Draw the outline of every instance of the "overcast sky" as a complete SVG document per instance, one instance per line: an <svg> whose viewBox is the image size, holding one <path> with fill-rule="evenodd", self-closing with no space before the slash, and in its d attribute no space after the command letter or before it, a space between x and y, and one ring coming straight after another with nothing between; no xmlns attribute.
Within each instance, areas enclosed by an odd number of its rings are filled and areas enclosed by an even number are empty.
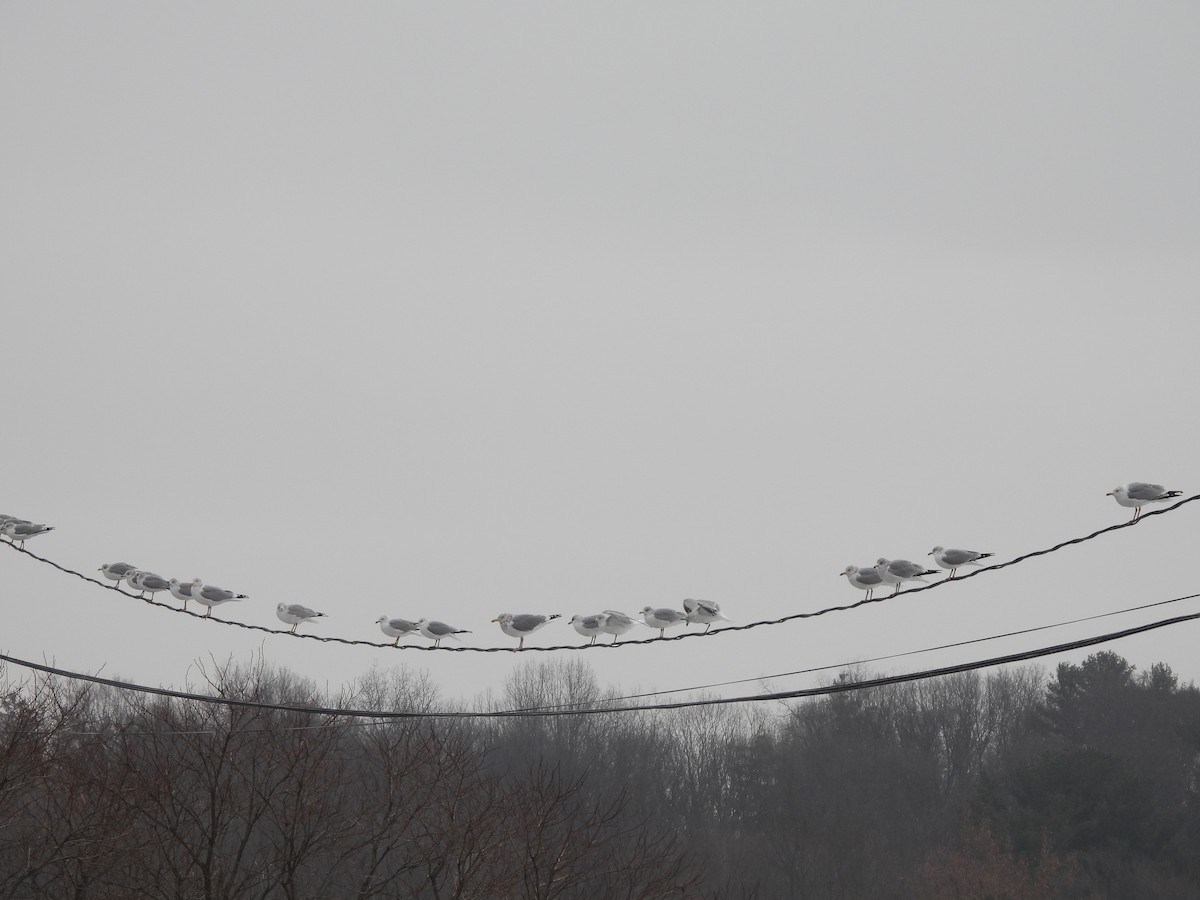
<svg viewBox="0 0 1200 900"><path fill-rule="evenodd" d="M512 645L489 620L502 611L579 613L715 599L738 625L861 599L837 573L886 555L924 561L935 543L1017 555L1129 518L1105 493L1124 481L1147 480L1197 494L1196 354L1200 225L1200 7L1193 3L215 3L0 3L0 359L4 362L2 511L58 526L28 549L85 572L119 558L169 577L195 577L252 595L217 614L276 628L275 603L299 601L329 614L318 633L378 641L377 616L434 617L471 630L471 646ZM1073 549L891 604L706 639L583 654L601 682L626 689L683 687L900 652L1179 597L1197 590L1192 569L1200 504ZM155 684L186 685L198 660L263 656L337 688L377 664L426 670L451 698L471 698L503 680L524 657L346 648L208 624L119 597L9 552L0 552L1 652ZM1200 609L1198 601L885 665L898 672L1026 649ZM1161 659L1197 679L1196 623L1110 645L1142 668ZM559 622L530 643L583 642ZM819 683L816 675L772 682L776 690Z"/></svg>

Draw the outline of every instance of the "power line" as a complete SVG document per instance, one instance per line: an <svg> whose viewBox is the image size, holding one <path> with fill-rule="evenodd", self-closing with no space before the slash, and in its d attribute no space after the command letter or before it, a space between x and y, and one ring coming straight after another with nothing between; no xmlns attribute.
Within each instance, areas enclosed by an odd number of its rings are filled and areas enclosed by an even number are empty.
<svg viewBox="0 0 1200 900"><path fill-rule="evenodd" d="M646 705L493 711L441 711L427 712L370 710L282 704L197 694L131 683L79 673L0 654L0 660L22 667L70 679L109 686L116 689L213 704L285 712L305 713L328 716L390 720L438 718L443 719L471 719L549 717L663 710L753 702L788 700L828 695L888 686L1036 659L1122 639L1154 630L1200 619L1200 613L1192 613L1108 633L1045 647L942 667L854 682L847 681L824 686L727 698L712 698Z"/></svg>
<svg viewBox="0 0 1200 900"><path fill-rule="evenodd" d="M1104 528L1087 535L1063 541L1050 547L1026 553L1009 560L979 568L954 578L906 589L885 597L860 600L854 603L829 607L814 611L791 614L780 618L709 630L705 632L687 632L676 635L591 645L528 646L523 650L541 652L569 650L605 650L660 642L710 637L765 626L777 625L796 620L819 617L830 613L846 611L963 581L981 574L1009 567L1029 559L1055 552L1069 546L1092 540L1104 534L1133 526L1150 517L1170 512L1200 498L1198 494L1183 499L1170 506L1143 513L1139 520L1130 520ZM440 650L451 652L512 652L512 647L431 646L408 644L401 645L310 634L303 634L204 615L149 599L145 603L170 611L239 628L327 643L426 652ZM143 599L114 585L109 585L7 542L2 542L14 550L65 573L132 599Z"/></svg>
<svg viewBox="0 0 1200 900"><path fill-rule="evenodd" d="M800 668L793 672L778 672L750 678L737 678L727 682L719 682L692 685L687 688L674 688L658 691L647 691L642 694L628 694L617 697L602 697L597 703L614 703L627 700L641 700L645 697L661 697L670 694L685 694L689 692L723 688L736 684L748 684L773 679L840 670L850 667L929 653L993 641L999 641L1006 637L1014 637L1085 622L1117 616L1130 612L1137 612L1184 601L1200 598L1200 594L1189 594L1166 600L1158 600L1154 602L1096 614L1075 619L1011 631L1004 631L1000 634L969 638L965 641L938 644L934 647L927 647L863 659L849 660L826 665ZM557 709L569 707L571 703L557 703L550 706L528 707L528 709Z"/></svg>

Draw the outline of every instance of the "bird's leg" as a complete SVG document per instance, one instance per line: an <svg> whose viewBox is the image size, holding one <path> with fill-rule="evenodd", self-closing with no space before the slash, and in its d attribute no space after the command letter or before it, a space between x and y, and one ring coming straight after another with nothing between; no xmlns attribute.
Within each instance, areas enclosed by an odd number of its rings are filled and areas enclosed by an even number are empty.
<svg viewBox="0 0 1200 900"><path fill-rule="evenodd" d="M953 568L950 570L950 574L947 580L953 579L955 577L956 569L957 568Z"/></svg>
<svg viewBox="0 0 1200 900"><path fill-rule="evenodd" d="M897 583L891 596L894 597L899 593L901 587L901 583Z"/></svg>
<svg viewBox="0 0 1200 900"><path fill-rule="evenodd" d="M705 633L708 633L712 623L708 623L706 626Z"/></svg>
<svg viewBox="0 0 1200 900"><path fill-rule="evenodd" d="M393 646L397 646L398 648L399 636L397 636L394 642Z"/></svg>
<svg viewBox="0 0 1200 900"><path fill-rule="evenodd" d="M290 629L289 633L294 634L295 634L299 623L294 623L291 629Z"/></svg>
<svg viewBox="0 0 1200 900"><path fill-rule="evenodd" d="M211 615L212 607L208 607L205 614L205 618L209 618Z"/></svg>

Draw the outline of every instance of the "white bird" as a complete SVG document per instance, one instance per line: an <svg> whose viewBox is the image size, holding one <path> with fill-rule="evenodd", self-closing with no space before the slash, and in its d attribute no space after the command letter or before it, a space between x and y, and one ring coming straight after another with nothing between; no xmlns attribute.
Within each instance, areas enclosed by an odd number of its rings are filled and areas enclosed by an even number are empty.
<svg viewBox="0 0 1200 900"><path fill-rule="evenodd" d="M24 550L24 544L27 539L44 534L55 529L51 526L13 519L6 522L0 527L0 531L9 538L11 543L20 544L20 548Z"/></svg>
<svg viewBox="0 0 1200 900"><path fill-rule="evenodd" d="M1167 491L1162 485L1139 482L1122 485L1107 493L1107 497L1112 495L1121 506L1135 508L1135 512L1131 522L1137 521L1140 516L1142 506L1149 503L1162 502L1181 496L1183 492L1176 490Z"/></svg>
<svg viewBox="0 0 1200 900"><path fill-rule="evenodd" d="M385 615L376 620L382 631L386 636L395 638L393 646L398 646L400 638L410 633L418 630L418 623L399 618L390 618Z"/></svg>
<svg viewBox="0 0 1200 900"><path fill-rule="evenodd" d="M686 621L687 617L685 613L670 608L655 608L647 606L641 611L645 624L660 631L660 638L664 636L666 628L682 624Z"/></svg>
<svg viewBox="0 0 1200 900"><path fill-rule="evenodd" d="M581 636L590 637L589 646L595 644L598 636L604 632L604 625L608 614L601 613L592 615L575 614L569 622Z"/></svg>
<svg viewBox="0 0 1200 900"><path fill-rule="evenodd" d="M981 552L952 548L948 549L939 545L934 547L929 555L933 556L937 565L942 568L949 569L950 573L947 580L953 579L957 568L966 565L981 566L978 560L991 557L995 554L988 552Z"/></svg>
<svg viewBox="0 0 1200 900"><path fill-rule="evenodd" d="M603 614L604 619L600 627L603 632L613 635L613 644L618 643L618 637L626 633L633 628L635 624L643 624L622 612L613 610L605 610Z"/></svg>
<svg viewBox="0 0 1200 900"><path fill-rule="evenodd" d="M498 615L492 622L498 623L505 634L519 638L518 648L514 648L514 652L523 649L523 641L525 637L542 627L552 620L561 617L561 614L542 615L538 614L513 614L505 612Z"/></svg>
<svg viewBox="0 0 1200 900"><path fill-rule="evenodd" d="M187 582L182 582L178 579L170 579L168 589L173 596L182 601L184 610L186 610L188 601L193 598L193 590L198 586L203 584L200 578L195 578Z"/></svg>
<svg viewBox="0 0 1200 900"><path fill-rule="evenodd" d="M153 594L160 591L169 589L170 582L155 573L136 570L127 575L126 580L131 588L139 591L139 598L153 603ZM147 597L147 591L151 596Z"/></svg>
<svg viewBox="0 0 1200 900"><path fill-rule="evenodd" d="M865 601L872 600L873 591L886 584L874 567L858 567L850 565L839 574L846 577L851 585L866 592Z"/></svg>
<svg viewBox="0 0 1200 900"><path fill-rule="evenodd" d="M904 559L890 560L886 558L878 558L875 569L884 583L896 585L891 597L898 594L904 582L913 580L928 583L923 576L939 574L934 570L929 570L924 566Z"/></svg>
<svg viewBox="0 0 1200 900"><path fill-rule="evenodd" d="M132 573L138 571L137 567L127 563L121 562L110 564L104 564L98 569L106 579L113 580L119 586L120 582L128 577Z"/></svg>
<svg viewBox="0 0 1200 900"><path fill-rule="evenodd" d="M451 637L458 640L456 635L464 633L472 633L468 630L460 629L439 621L422 618L417 623L418 629L423 636L434 641L434 647L439 647L442 639L446 637Z"/></svg>
<svg viewBox="0 0 1200 900"><path fill-rule="evenodd" d="M691 599L684 599L682 604L687 615L686 619L688 623L706 624L706 633L714 622L722 621L727 622L731 621L721 613L719 604L715 602Z"/></svg>
<svg viewBox="0 0 1200 900"><path fill-rule="evenodd" d="M293 625L289 633L295 633L298 625L315 618L324 617L325 614L299 604L286 604L280 601L276 608L277 618L284 622Z"/></svg>
<svg viewBox="0 0 1200 900"><path fill-rule="evenodd" d="M192 597L198 602L208 607L204 617L209 617L213 607L226 602L247 599L248 595L241 594L211 585L197 583L192 590Z"/></svg>

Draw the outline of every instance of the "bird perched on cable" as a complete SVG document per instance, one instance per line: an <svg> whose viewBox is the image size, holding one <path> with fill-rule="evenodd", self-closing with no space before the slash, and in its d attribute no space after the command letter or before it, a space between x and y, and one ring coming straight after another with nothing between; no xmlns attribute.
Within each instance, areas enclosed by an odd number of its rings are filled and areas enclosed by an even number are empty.
<svg viewBox="0 0 1200 900"><path fill-rule="evenodd" d="M929 570L924 566L904 559L890 560L886 558L879 558L875 567L876 571L884 583L893 584L895 588L891 596L898 594L904 582L914 580L928 583L923 576L939 574L934 570Z"/></svg>
<svg viewBox="0 0 1200 900"><path fill-rule="evenodd" d="M24 550L24 544L26 540L54 530L54 526L34 523L25 520L11 519L0 526L0 531L9 538L11 543L20 545L20 549Z"/></svg>
<svg viewBox="0 0 1200 900"><path fill-rule="evenodd" d="M442 638L449 637L459 640L456 635L464 633L472 633L468 630L460 629L440 621L423 618L417 622L419 632L427 638L434 641L434 647L439 647Z"/></svg>
<svg viewBox="0 0 1200 900"><path fill-rule="evenodd" d="M523 649L523 639L545 625L553 619L560 618L561 614L542 615L538 614L513 614L505 612L498 615L492 622L499 624L503 632L510 636L519 638L518 647L514 648L514 652Z"/></svg>
<svg viewBox="0 0 1200 900"><path fill-rule="evenodd" d="M719 604L715 602L692 599L684 599L682 605L687 614L686 619L689 625L694 623L706 625L705 632L707 633L713 623L721 621L727 622L731 621L721 613Z"/></svg>
<svg viewBox="0 0 1200 900"><path fill-rule="evenodd" d="M195 578L190 581L184 582L174 578L169 581L168 589L173 596L182 601L185 612L189 600L193 599L193 589L203 584L200 578Z"/></svg>
<svg viewBox="0 0 1200 900"><path fill-rule="evenodd" d="M393 646L398 646L400 638L419 629L418 623L399 618L390 618L385 615L380 617L376 621L385 635L394 638Z"/></svg>
<svg viewBox="0 0 1200 900"><path fill-rule="evenodd" d="M197 583L192 589L192 598L208 608L204 617L210 617L213 607L226 602L244 600L249 596L220 588L212 585Z"/></svg>
<svg viewBox="0 0 1200 900"><path fill-rule="evenodd" d="M668 608L655 608L647 606L641 611L645 624L660 631L660 639L664 636L666 628L682 624L686 621L687 615L680 611Z"/></svg>
<svg viewBox="0 0 1200 900"><path fill-rule="evenodd" d="M571 626L582 636L590 638L589 646L595 644L598 636L604 632L603 627L607 616L604 612L599 614L587 615L575 614L570 621Z"/></svg>
<svg viewBox="0 0 1200 900"><path fill-rule="evenodd" d="M1174 490L1167 491L1162 485L1139 482L1122 485L1107 493L1107 496L1112 496L1121 506L1134 508L1135 512L1131 522L1137 521L1140 516L1142 506L1149 503L1164 502L1182 495L1182 491Z"/></svg>
<svg viewBox="0 0 1200 900"><path fill-rule="evenodd" d="M858 567L850 565L839 574L846 577L850 584L858 589L866 591L865 600L868 601L872 600L873 591L886 583L879 574L874 567Z"/></svg>
<svg viewBox="0 0 1200 900"><path fill-rule="evenodd" d="M948 549L939 545L934 547L929 555L933 556L937 565L942 568L950 570L947 580L954 579L957 568L966 565L981 566L978 560L991 557L995 554L988 552L982 552L952 548Z"/></svg>
<svg viewBox="0 0 1200 900"><path fill-rule="evenodd" d="M299 604L287 604L279 602L276 609L277 618L286 623L293 625L289 633L296 633L298 625L316 618L325 617L325 614Z"/></svg>
<svg viewBox="0 0 1200 900"><path fill-rule="evenodd" d="M98 569L106 579L113 580L118 587L121 581L127 579L131 573L138 571L137 567L127 563L121 562L110 564L104 564Z"/></svg>
<svg viewBox="0 0 1200 900"><path fill-rule="evenodd" d="M626 633L633 628L635 624L645 624L639 622L623 612L612 610L605 610L603 613L604 619L600 627L603 633L613 634L613 644L618 643L618 637Z"/></svg>
<svg viewBox="0 0 1200 900"><path fill-rule="evenodd" d="M126 578L127 582L131 588L139 591L139 598L153 603L153 594L160 591L169 589L170 581L154 573L138 570L128 574ZM148 592L151 596L147 597Z"/></svg>

